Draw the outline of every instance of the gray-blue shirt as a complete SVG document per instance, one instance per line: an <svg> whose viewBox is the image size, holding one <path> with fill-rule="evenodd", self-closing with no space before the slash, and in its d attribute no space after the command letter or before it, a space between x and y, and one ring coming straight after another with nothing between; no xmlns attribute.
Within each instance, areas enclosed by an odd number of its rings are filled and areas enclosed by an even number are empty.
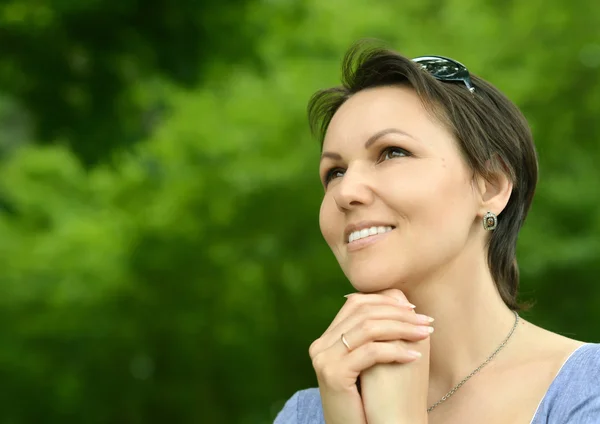
<svg viewBox="0 0 600 424"><path fill-rule="evenodd" d="M559 371L539 405L530 424L600 424L600 344L593 344L589 343L581 346L570 355ZM276 418L274 424L325 424L319 392L317 387L297 392L289 399Z"/></svg>

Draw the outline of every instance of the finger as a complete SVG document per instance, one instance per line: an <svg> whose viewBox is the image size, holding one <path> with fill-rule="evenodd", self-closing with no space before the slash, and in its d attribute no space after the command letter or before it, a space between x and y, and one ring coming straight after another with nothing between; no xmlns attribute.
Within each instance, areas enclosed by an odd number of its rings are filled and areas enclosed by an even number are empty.
<svg viewBox="0 0 600 424"><path fill-rule="evenodd" d="M403 291L393 288L392 289L388 289L382 290L378 292L377 293L382 295L391 297L395 299L399 302L403 304L411 304L406 296Z"/></svg>
<svg viewBox="0 0 600 424"><path fill-rule="evenodd" d="M317 375L318 380L324 383L329 387L338 390L350 387L362 371L378 363L384 363L399 362L404 363L413 361L422 356L412 342L398 341L380 341L370 342L349 351L340 339L336 345L316 355L312 360L313 367Z"/></svg>
<svg viewBox="0 0 600 424"><path fill-rule="evenodd" d="M351 314L359 307L366 304L377 305L389 305L404 309L411 310L412 306L408 302L402 303L393 297L380 294L369 294L355 293L348 296L346 301L328 328L328 330L334 327Z"/></svg>
<svg viewBox="0 0 600 424"><path fill-rule="evenodd" d="M368 320L362 322L353 328L343 336L352 351L363 345L375 341L393 341L397 340L410 341L420 341L430 336L433 332L433 327L426 325L416 325L408 323L391 320Z"/></svg>
<svg viewBox="0 0 600 424"><path fill-rule="evenodd" d="M403 309L396 306L381 305L373 305L363 304L358 308L354 314L348 317L333 328L325 332L321 337L318 345L321 345L321 349L325 349L331 346L340 338L342 333L346 333L363 322L371 320L394 320L416 325L428 325L432 323L432 318L420 314L416 314L410 310ZM314 346L318 349L318 346Z"/></svg>
<svg viewBox="0 0 600 424"><path fill-rule="evenodd" d="M352 374L361 372L377 364L386 363L407 363L412 362L420 358L423 355L415 350L411 350L406 344L397 342L371 342L361 346L342 359L343 367L347 369Z"/></svg>

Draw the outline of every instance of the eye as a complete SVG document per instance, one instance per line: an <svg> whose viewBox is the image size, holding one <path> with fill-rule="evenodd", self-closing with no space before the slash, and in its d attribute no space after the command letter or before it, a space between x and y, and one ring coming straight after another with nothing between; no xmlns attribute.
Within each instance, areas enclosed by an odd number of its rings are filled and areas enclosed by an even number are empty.
<svg viewBox="0 0 600 424"><path fill-rule="evenodd" d="M345 171L341 168L337 167L338 168L333 168L327 171L324 178L324 185L327 186L330 182L331 180L342 176Z"/></svg>
<svg viewBox="0 0 600 424"><path fill-rule="evenodd" d="M389 146L391 147L387 147L382 150L380 156L380 160L386 160L400 157L404 157L411 156L409 152L404 149L400 148L396 146Z"/></svg>

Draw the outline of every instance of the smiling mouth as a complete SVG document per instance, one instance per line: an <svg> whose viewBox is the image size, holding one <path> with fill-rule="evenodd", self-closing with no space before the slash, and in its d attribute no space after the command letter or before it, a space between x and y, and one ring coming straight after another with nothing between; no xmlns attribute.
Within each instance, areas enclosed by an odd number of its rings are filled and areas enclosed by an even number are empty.
<svg viewBox="0 0 600 424"><path fill-rule="evenodd" d="M393 226L371 226L373 227L366 228L356 231L352 232L348 237L347 243L351 244L360 240L367 239L367 238L381 234L384 234L391 231L396 228Z"/></svg>

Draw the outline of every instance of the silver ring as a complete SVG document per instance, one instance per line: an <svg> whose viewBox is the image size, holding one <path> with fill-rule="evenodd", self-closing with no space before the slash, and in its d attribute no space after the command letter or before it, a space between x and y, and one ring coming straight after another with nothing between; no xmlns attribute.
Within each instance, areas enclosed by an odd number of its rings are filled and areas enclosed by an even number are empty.
<svg viewBox="0 0 600 424"><path fill-rule="evenodd" d="M352 350L349 345L345 337L345 335L343 332L341 335L341 340L342 342L346 347L349 352Z"/></svg>

